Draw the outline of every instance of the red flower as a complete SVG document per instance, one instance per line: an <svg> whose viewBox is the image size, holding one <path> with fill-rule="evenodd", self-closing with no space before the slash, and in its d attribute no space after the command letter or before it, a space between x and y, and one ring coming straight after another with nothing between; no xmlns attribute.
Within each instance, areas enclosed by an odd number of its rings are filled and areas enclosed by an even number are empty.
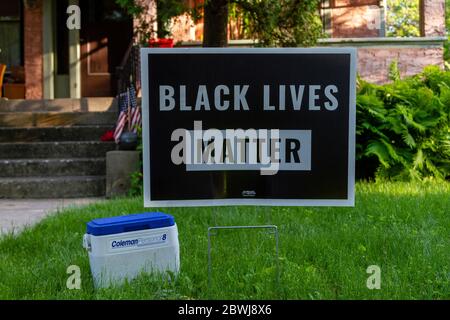
<svg viewBox="0 0 450 320"><path fill-rule="evenodd" d="M109 130L105 132L100 138L101 141L105 142L110 141L114 141L114 132L113 130Z"/></svg>

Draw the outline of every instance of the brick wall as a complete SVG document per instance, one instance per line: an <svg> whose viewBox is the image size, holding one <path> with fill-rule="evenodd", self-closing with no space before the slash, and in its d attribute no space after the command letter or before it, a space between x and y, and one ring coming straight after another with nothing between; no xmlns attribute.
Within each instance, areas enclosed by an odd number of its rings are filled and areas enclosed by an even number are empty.
<svg viewBox="0 0 450 320"><path fill-rule="evenodd" d="M26 99L41 99L43 96L43 33L42 34L43 22L42 18L43 16L42 0L37 0L35 6L32 8L26 6L24 12L24 58L25 80L26 89L25 90L25 95Z"/></svg>
<svg viewBox="0 0 450 320"><path fill-rule="evenodd" d="M446 32L445 27L445 0L421 0L421 35L430 37L435 36L445 36Z"/></svg>
<svg viewBox="0 0 450 320"><path fill-rule="evenodd" d="M364 79L370 82L380 84L389 82L389 67L392 62L396 60L402 77L414 75L420 73L425 66L432 65L443 67L443 47L382 47L384 48L369 47L365 48L358 48L358 74Z"/></svg>

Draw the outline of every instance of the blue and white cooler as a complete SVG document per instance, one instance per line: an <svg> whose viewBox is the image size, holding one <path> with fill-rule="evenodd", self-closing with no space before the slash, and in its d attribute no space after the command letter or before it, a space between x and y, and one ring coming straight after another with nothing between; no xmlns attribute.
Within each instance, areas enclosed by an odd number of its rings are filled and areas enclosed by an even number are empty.
<svg viewBox="0 0 450 320"><path fill-rule="evenodd" d="M83 239L83 246L88 252L91 270L95 287L106 287L112 284L121 284L126 279L131 280L142 272L151 273L164 273L168 271L178 274L180 264L178 234L177 226L173 217L168 214L156 212L145 213L91 220L87 225L87 231Z"/></svg>

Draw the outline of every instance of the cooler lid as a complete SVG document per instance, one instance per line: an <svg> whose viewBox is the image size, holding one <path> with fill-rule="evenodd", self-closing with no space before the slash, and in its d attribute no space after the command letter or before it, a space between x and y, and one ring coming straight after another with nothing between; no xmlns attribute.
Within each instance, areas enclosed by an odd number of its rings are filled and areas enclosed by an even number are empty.
<svg viewBox="0 0 450 320"><path fill-rule="evenodd" d="M87 223L87 233L96 236L143 230L160 228L173 226L175 223L173 216L160 212L146 212L144 213L106 218L95 219Z"/></svg>

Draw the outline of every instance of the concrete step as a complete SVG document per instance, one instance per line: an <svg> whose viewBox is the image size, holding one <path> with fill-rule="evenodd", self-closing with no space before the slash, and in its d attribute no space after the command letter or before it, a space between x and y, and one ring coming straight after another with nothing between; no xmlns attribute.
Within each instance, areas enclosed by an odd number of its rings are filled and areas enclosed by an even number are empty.
<svg viewBox="0 0 450 320"><path fill-rule="evenodd" d="M108 130L114 129L112 125L93 125L91 126L68 126L37 128L33 127L29 128L18 128L14 127L10 128L0 128L0 142L34 142L57 141L80 141L99 140L102 135Z"/></svg>
<svg viewBox="0 0 450 320"><path fill-rule="evenodd" d="M113 97L98 97L94 98L89 98L73 99L69 98L65 99L46 99L34 100L26 99L28 100L16 99L12 100L0 99L0 112L34 112L38 111L53 112L99 112L108 111L117 112L118 109L117 104L117 100Z"/></svg>
<svg viewBox="0 0 450 320"><path fill-rule="evenodd" d="M88 158L105 157L107 151L115 150L116 146L114 142L88 141L76 141L72 142L45 142L23 143L0 143L0 159L28 159L67 158Z"/></svg>
<svg viewBox="0 0 450 320"><path fill-rule="evenodd" d="M24 198L67 198L84 197L105 196L105 176L65 176L63 177L35 177L13 178L0 178L0 198L7 198L11 199Z"/></svg>
<svg viewBox="0 0 450 320"><path fill-rule="evenodd" d="M52 127L59 126L82 125L115 125L117 114L116 112L0 112L0 127Z"/></svg>
<svg viewBox="0 0 450 320"><path fill-rule="evenodd" d="M106 175L106 162L105 158L73 158L71 159L12 159L0 160L0 177L22 177L45 176L73 176Z"/></svg>

